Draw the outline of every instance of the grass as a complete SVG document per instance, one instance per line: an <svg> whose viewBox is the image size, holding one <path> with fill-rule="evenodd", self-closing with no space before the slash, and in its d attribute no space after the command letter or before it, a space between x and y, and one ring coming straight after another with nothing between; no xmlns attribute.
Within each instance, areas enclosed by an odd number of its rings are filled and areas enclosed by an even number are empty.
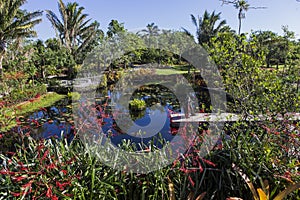
<svg viewBox="0 0 300 200"><path fill-rule="evenodd" d="M66 97L67 96L55 93L48 93L44 95L43 95L39 98L31 102L30 101L25 103L18 104L14 106L13 106L16 111L16 115L18 116L38 110L43 107L48 107L52 105L56 102Z"/></svg>
<svg viewBox="0 0 300 200"><path fill-rule="evenodd" d="M173 69L167 68L165 69L156 69L156 74L159 75L169 75L184 74L189 72L187 71L181 71Z"/></svg>
<svg viewBox="0 0 300 200"><path fill-rule="evenodd" d="M171 68L160 69L156 69L156 74L159 75L170 75L183 74L187 74L189 70L190 65L173 65L175 66L171 66ZM190 72L195 72L193 71L199 72L199 70L195 70L194 66L193 68L192 66L190 69Z"/></svg>
<svg viewBox="0 0 300 200"><path fill-rule="evenodd" d="M0 131L6 131L10 129L15 126L16 126L16 122L15 118L23 115L29 113L33 112L40 109L44 107L48 107L52 105L56 102L66 97L65 95L61 95L56 93L48 93L43 95L39 98L33 99L32 101L28 101L20 103L10 107L5 107L1 109L0 118L1 126Z"/></svg>

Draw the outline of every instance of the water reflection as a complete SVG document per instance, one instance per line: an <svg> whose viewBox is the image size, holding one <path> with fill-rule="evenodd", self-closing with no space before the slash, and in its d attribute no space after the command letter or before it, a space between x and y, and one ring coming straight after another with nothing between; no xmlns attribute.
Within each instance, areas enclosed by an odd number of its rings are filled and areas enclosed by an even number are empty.
<svg viewBox="0 0 300 200"><path fill-rule="evenodd" d="M122 95L113 93L109 90L100 97L101 98L94 99L94 103L90 105L85 104L87 100L82 98L77 104L81 106L84 105L89 107L82 108L85 112L72 113L72 106L76 106L67 99L61 101L50 107L39 110L25 117L22 123L16 128L18 132L23 134L30 133L35 138L46 138L55 137L59 138L62 136L67 138L69 142L74 138L74 115L80 118L84 118L92 112L100 122L101 128L97 134L103 134L110 139L113 144L117 145L121 144L124 139L129 140L133 143L142 143L147 144L151 142L157 143L157 147L161 148L161 144L160 140L168 141L172 140L174 131L170 126L170 110L174 109L174 105L171 98L167 101L166 95L154 96L143 94L139 94L139 97L147 102L147 108L141 111L133 111L124 106L120 105L116 106L111 97L114 95L119 99ZM128 128L124 130L124 127L120 127L116 121L112 109L113 105L115 110L119 112L119 116L126 114L130 116L129 120L133 123L128 123ZM95 118L92 119L92 115L90 115L91 121L95 121ZM157 124L161 124L158 128Z"/></svg>

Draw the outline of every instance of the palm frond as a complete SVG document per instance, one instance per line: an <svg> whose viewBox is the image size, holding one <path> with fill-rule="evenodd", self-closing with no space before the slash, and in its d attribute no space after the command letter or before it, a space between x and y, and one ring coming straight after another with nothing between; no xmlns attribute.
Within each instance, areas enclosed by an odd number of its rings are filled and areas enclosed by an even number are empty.
<svg viewBox="0 0 300 200"><path fill-rule="evenodd" d="M185 32L183 33L188 34L186 35L190 36L194 37L192 33L191 35L191 32L184 28L181 29Z"/></svg>
<svg viewBox="0 0 300 200"><path fill-rule="evenodd" d="M192 22L197 29L198 26L198 22L196 18L193 14L191 14L191 18Z"/></svg>

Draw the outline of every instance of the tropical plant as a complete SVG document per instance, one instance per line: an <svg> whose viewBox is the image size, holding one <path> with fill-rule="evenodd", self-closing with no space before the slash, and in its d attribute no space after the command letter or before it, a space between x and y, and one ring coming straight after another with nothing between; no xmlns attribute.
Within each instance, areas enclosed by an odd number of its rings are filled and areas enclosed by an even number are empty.
<svg viewBox="0 0 300 200"><path fill-rule="evenodd" d="M146 29L143 29L137 33L139 35L146 40L146 44L147 44L149 48L154 41L153 40L154 37L159 35L160 31L160 30L157 25L154 24L156 23L151 23L146 26Z"/></svg>
<svg viewBox="0 0 300 200"><path fill-rule="evenodd" d="M111 20L111 22L109 24L107 34L108 37L112 37L114 35L118 33L125 33L124 23L120 23L116 20Z"/></svg>
<svg viewBox="0 0 300 200"><path fill-rule="evenodd" d="M286 71L283 77L281 72L276 70L271 71L262 69L264 61L263 53L253 56L252 50L259 48L260 44L255 37L248 41L245 35L231 35L227 33L223 33L212 39L212 46L209 53L211 57L220 68L226 90L235 100L236 104L231 109L246 116L260 115L270 120L239 122L231 124L229 133L232 139L226 148L230 151L230 160L241 168L256 188L263 180L267 179L271 182L270 187L275 189L270 195L271 199L278 194L282 190L288 187L286 181L291 182L299 182L297 167L299 144L293 137L299 138L299 136L295 136L298 125L292 121L278 119L279 115L283 116L288 112L299 112L298 103L300 97L295 88L288 83L287 79L296 80L294 73L298 74L299 70L297 66L291 64L291 71ZM298 194L292 194L292 199ZM237 175L241 170L236 170ZM239 196L244 198L243 194Z"/></svg>
<svg viewBox="0 0 300 200"><path fill-rule="evenodd" d="M241 32L242 19L246 18L245 17L245 15L244 11L248 11L248 9L264 9L267 7L253 7L251 6L250 8L250 4L248 4L247 0L219 0L223 2L223 4L233 4L236 9L238 9L239 12L238 13L239 26L238 29L238 34L242 33Z"/></svg>
<svg viewBox="0 0 300 200"><path fill-rule="evenodd" d="M239 10L238 15L239 25L238 30L238 34L240 34L241 30L241 22L244 17L245 19L245 13L244 15L243 11L248 11L250 5L246 2L248 1L242 0L240 0L236 2L234 6L235 6L235 8Z"/></svg>
<svg viewBox="0 0 300 200"><path fill-rule="evenodd" d="M74 58L71 54L64 46L60 45L58 40L56 39L49 39L44 43L43 41L39 40L36 41L32 43L33 53L31 57L30 63L34 66L36 67L38 74L38 78L42 79L40 80L45 80L45 78L51 75L56 75L60 73L68 74L70 76L74 75L70 73L69 74L70 70L71 69L75 71L75 69L74 69L76 65Z"/></svg>
<svg viewBox="0 0 300 200"><path fill-rule="evenodd" d="M209 43L210 38L214 37L219 32L223 32L229 28L225 26L226 22L225 20L220 21L219 24L215 24L220 20L220 17L221 13L215 14L214 10L210 15L206 10L203 15L203 17L199 17L199 15L197 19L192 13L191 16L192 22L196 28L196 38L199 44L204 45L202 44ZM183 29L188 35L192 35L187 29L183 28Z"/></svg>
<svg viewBox="0 0 300 200"><path fill-rule="evenodd" d="M14 40L18 38L24 38L29 37L36 36L36 32L33 29L35 25L41 22L41 18L38 18L42 15L42 11L27 12L21 11L20 8L27 0L1 0L0 3L0 79L2 78L3 72L2 62L8 45Z"/></svg>
<svg viewBox="0 0 300 200"><path fill-rule="evenodd" d="M131 109L134 110L142 110L146 108L146 102L144 100L140 99L134 99L130 101L129 104Z"/></svg>
<svg viewBox="0 0 300 200"><path fill-rule="evenodd" d="M158 35L160 30L159 29L157 25L154 24L156 23L152 23L150 24L149 24L145 27L147 28L142 30L138 33L143 33L148 36L156 36Z"/></svg>
<svg viewBox="0 0 300 200"><path fill-rule="evenodd" d="M58 4L60 16L61 20L52 10L46 10L47 15L46 15L56 32L58 37L63 45L70 51L77 63L81 63L85 57L85 54L89 52L93 47L95 45L99 35L103 33L99 29L99 23L96 21L90 23L91 19L87 19L88 15L83 13L85 7L77 7L79 6L77 2L64 4L62 0L59 0Z"/></svg>

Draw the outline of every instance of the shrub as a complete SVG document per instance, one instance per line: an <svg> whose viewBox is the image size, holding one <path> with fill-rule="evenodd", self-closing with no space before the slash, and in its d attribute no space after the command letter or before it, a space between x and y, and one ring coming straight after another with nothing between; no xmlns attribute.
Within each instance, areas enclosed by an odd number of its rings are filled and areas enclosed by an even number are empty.
<svg viewBox="0 0 300 200"><path fill-rule="evenodd" d="M69 99L74 101L78 101L81 97L80 93L76 92L69 92L67 95Z"/></svg>
<svg viewBox="0 0 300 200"><path fill-rule="evenodd" d="M21 89L16 89L12 90L10 94L3 99L8 102L9 102L10 105L19 103L20 102L26 101L35 97L46 93L47 91L47 86L43 84L39 84L41 85L33 86L25 86L25 88Z"/></svg>
<svg viewBox="0 0 300 200"><path fill-rule="evenodd" d="M134 110L142 110L146 108L146 102L144 100L140 99L134 99L130 101L129 104L131 109Z"/></svg>

